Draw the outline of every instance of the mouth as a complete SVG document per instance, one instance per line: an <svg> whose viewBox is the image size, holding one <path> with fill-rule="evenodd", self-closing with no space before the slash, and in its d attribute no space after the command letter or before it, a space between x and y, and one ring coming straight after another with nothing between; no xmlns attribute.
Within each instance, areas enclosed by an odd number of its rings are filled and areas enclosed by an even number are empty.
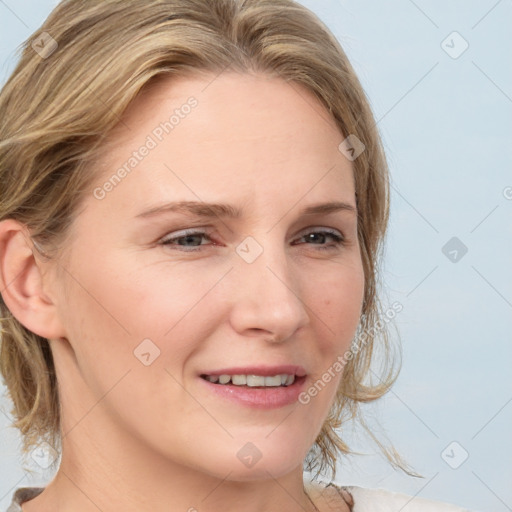
<svg viewBox="0 0 512 512"><path fill-rule="evenodd" d="M293 385L296 381L300 382L304 381L305 376L298 377L296 374L283 374L285 373L268 376L251 374L224 374L216 375L202 374L200 377L214 384L225 386L229 386L230 385L250 388L285 387Z"/></svg>
<svg viewBox="0 0 512 512"><path fill-rule="evenodd" d="M198 376L207 385L205 389L210 391L212 395L224 400L234 401L239 405L264 409L272 409L289 405L297 401L299 395L303 389L307 376L305 371L301 366L285 365L286 366L263 367L248 367L228 368L202 373Z"/></svg>

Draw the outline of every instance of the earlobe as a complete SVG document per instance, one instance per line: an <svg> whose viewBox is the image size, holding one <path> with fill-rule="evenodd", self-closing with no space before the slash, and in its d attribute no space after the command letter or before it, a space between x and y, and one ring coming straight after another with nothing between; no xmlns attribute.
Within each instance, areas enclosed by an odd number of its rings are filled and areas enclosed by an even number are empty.
<svg viewBox="0 0 512 512"><path fill-rule="evenodd" d="M30 244L30 237L26 226L12 219L8 219L0 222L0 292L7 307L16 319L29 330L40 336L48 339L64 337L65 333L62 327L58 313L57 305L45 291L42 271L43 265L37 262Z"/></svg>

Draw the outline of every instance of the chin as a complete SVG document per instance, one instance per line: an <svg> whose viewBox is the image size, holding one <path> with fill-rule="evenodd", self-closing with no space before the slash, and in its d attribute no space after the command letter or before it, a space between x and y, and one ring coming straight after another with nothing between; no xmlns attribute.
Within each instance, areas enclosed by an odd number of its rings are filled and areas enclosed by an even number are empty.
<svg viewBox="0 0 512 512"><path fill-rule="evenodd" d="M301 468L308 449L298 449L299 443L290 439L284 440L276 435L276 439L266 438L263 435L253 440L235 441L235 449L227 447L224 453L216 452L217 462L214 469L216 476L224 478L229 474L228 479L234 481L245 481L262 480L281 477L295 470L299 467ZM211 454L213 460L215 454Z"/></svg>

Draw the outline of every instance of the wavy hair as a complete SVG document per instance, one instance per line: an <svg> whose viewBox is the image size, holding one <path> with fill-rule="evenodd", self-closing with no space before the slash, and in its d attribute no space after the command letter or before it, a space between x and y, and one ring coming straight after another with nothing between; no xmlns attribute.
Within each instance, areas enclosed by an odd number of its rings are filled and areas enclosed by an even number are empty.
<svg viewBox="0 0 512 512"><path fill-rule="evenodd" d="M396 379L400 365L392 354L387 322L383 322L378 294L379 266L389 214L389 176L382 145L366 95L342 47L330 31L311 11L292 0L64 0L55 8L41 27L24 43L18 64L0 93L0 221L11 218L26 225L35 244L49 259L55 259L63 248L81 203L97 176L93 166L107 134L119 123L124 111L147 85L162 76L188 76L198 72L219 73L228 68L241 73L258 72L306 87L322 102L344 137L355 135L366 148L353 162L358 218L358 234L365 277L364 302L357 334L366 338L345 365L335 400L305 463L308 470L330 468L335 476L338 453L353 453L338 430L350 419L358 419L394 466L405 468L398 453L380 443L363 419L360 405L383 397ZM28 330L11 314L2 298L0 302L1 325L0 369L13 405L13 424L23 435L23 453L42 440L58 447L60 439L60 418L58 384L49 341ZM377 353L381 353L379 376L371 368Z"/></svg>

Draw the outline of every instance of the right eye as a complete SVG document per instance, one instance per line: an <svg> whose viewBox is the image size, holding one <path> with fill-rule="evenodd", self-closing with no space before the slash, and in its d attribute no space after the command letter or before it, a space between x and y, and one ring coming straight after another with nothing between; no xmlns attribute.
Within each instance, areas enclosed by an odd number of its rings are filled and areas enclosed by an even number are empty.
<svg viewBox="0 0 512 512"><path fill-rule="evenodd" d="M183 247L184 249L179 248L178 250L189 252L196 252L202 249L194 249L194 247L199 247L207 244L201 244L200 242L202 238L206 238L210 241L212 241L206 232L202 231L188 230L181 233L176 234L171 237L167 237L158 242L162 245L174 247ZM195 244L193 243L199 241L199 244ZM188 247L189 249L185 249ZM186 245L191 244L193 245Z"/></svg>

